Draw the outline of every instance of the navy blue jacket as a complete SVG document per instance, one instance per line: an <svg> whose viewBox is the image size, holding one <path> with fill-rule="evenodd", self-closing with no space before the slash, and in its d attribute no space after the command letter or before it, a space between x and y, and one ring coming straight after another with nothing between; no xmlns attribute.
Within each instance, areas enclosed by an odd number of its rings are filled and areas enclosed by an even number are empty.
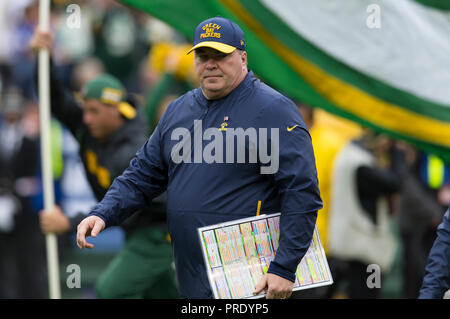
<svg viewBox="0 0 450 319"><path fill-rule="evenodd" d="M258 201L262 201L261 214L281 212L279 249L274 260L270 265L269 272L294 281L296 267L308 248L312 237L318 210L322 207L311 139L301 115L293 102L255 78L251 70L244 80L226 97L216 100L206 100L200 88L190 91L170 104L151 137L138 152L126 171L114 181L102 202L97 205L91 214L101 217L108 226L117 225L139 207L147 205L160 193L167 189L168 202L167 207L169 230L172 239L177 275L181 296L191 298L208 298L212 296L201 251L197 228L218 223L256 215ZM251 144L249 139L245 139L246 158L244 163L236 163L236 149L240 145L235 138L234 145L235 164L225 163L227 157L223 155L223 162L206 163L195 146L194 120L202 120L202 134L208 128L217 128L216 133L223 137L224 154L230 139L224 139L229 128L255 128L258 132L265 128L269 137L257 139L270 145L276 141L276 136L271 134L271 129L279 129L279 169L272 174L261 174L261 168L270 165L259 157L256 163L250 160ZM183 140L191 145L183 155L192 162L175 163L171 154L182 139L173 131L180 128L188 129L192 140ZM207 151L209 143L218 136L202 141L203 151Z"/></svg>
<svg viewBox="0 0 450 319"><path fill-rule="evenodd" d="M450 289L450 209L448 209L444 215L442 223L438 226L437 233L437 237L433 245L429 255L427 265L425 269L425 275L420 292L419 299L442 299L446 291Z"/></svg>

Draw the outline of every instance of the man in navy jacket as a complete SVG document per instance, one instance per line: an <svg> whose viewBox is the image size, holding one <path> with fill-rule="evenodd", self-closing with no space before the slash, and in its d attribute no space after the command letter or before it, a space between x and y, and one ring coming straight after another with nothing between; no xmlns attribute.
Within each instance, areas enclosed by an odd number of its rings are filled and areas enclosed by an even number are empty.
<svg viewBox="0 0 450 319"><path fill-rule="evenodd" d="M196 73L201 86L185 94L170 104L151 137L138 152L126 171L114 181L105 197L78 226L77 243L80 248L94 246L86 241L86 235L94 237L106 227L119 224L139 207L148 205L154 197L167 190L168 201L167 207L169 229L173 246L180 296L190 298L212 298L212 293L209 284L196 228L255 215L258 201L262 201L261 213L281 212L279 247L267 273L256 287L255 294L265 290L267 298L286 298L291 295L297 266L309 247L314 229L318 210L322 207L311 139L301 115L293 102L257 79L247 68L244 34L238 25L227 19L217 17L202 21L195 30L193 48Z"/></svg>
<svg viewBox="0 0 450 319"><path fill-rule="evenodd" d="M450 288L450 207L444 215L442 223L438 226L437 233L437 237L430 252L427 265L425 269L425 275L419 297L419 299L442 299L444 295Z"/></svg>

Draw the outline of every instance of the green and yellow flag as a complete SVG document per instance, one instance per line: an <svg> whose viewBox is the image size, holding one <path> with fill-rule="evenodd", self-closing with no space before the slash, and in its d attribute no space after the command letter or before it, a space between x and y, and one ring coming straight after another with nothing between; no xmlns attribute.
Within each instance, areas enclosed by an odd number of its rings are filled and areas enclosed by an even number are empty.
<svg viewBox="0 0 450 319"><path fill-rule="evenodd" d="M292 98L323 109L394 137L408 141L424 150L436 154L450 163L450 5L445 0L344 0L165 0L120 0L124 4L142 10L166 22L191 39L196 25L205 19L218 15L232 19L241 26L245 34L250 68L267 83Z"/></svg>

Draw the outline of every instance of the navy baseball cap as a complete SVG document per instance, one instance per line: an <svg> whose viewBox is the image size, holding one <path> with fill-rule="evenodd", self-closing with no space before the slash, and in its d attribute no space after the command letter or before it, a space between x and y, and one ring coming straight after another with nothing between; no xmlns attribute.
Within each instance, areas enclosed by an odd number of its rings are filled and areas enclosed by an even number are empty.
<svg viewBox="0 0 450 319"><path fill-rule="evenodd" d="M202 22L195 28L193 47L189 50L187 54L200 47L209 47L227 54L232 52L236 49L245 50L245 45L244 34L240 27L237 24L230 20L222 17L213 17Z"/></svg>

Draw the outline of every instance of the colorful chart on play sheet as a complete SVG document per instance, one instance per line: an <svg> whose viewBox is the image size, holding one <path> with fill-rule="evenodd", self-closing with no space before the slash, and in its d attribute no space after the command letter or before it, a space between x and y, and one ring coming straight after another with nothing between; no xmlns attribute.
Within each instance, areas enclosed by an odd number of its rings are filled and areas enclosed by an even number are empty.
<svg viewBox="0 0 450 319"><path fill-rule="evenodd" d="M199 229L199 233L208 274L212 289L216 298L223 299L256 298L253 293L256 285L267 271L271 261L275 258L280 232L280 213L276 214L265 215L242 219L222 224L207 226ZM333 282L325 254L316 227L310 247L297 268L294 290L299 290L332 284ZM263 297L263 293L256 297Z"/></svg>

